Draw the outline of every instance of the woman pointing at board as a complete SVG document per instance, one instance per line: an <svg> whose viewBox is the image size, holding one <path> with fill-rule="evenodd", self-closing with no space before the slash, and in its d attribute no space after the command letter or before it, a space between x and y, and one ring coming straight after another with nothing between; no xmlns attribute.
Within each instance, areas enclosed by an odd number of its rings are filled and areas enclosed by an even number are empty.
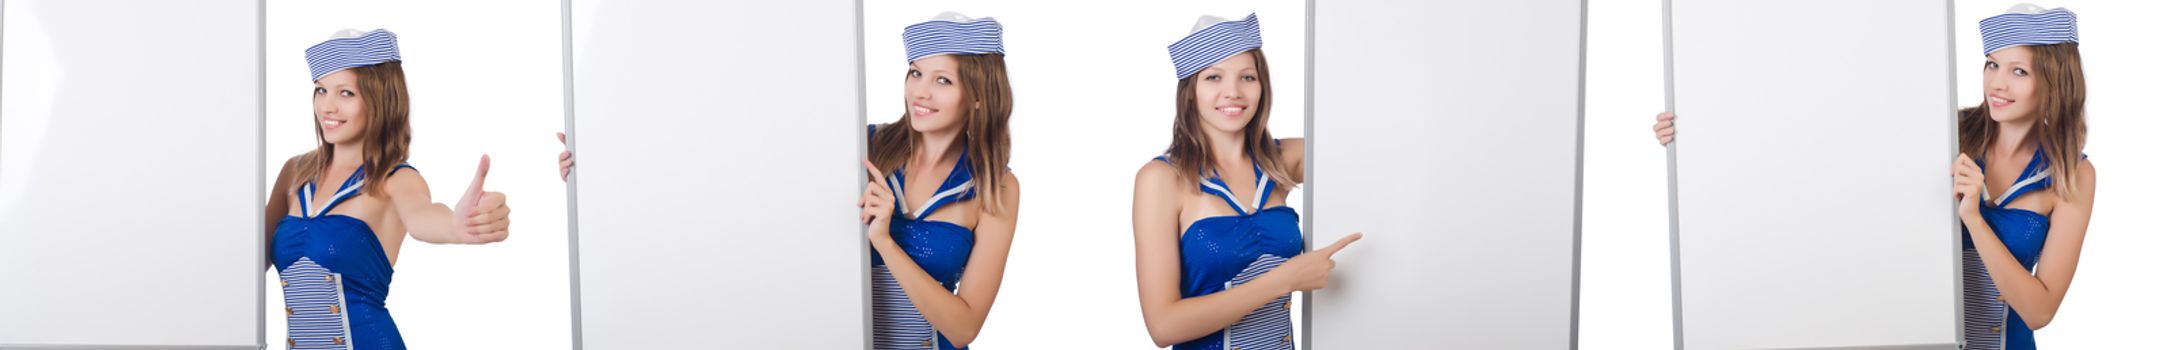
<svg viewBox="0 0 2171 350"><path fill-rule="evenodd" d="M1963 225L1963 303L1966 349L2034 349L2033 330L2046 326L2056 314L2073 279L2094 203L2096 172L2082 151L2086 136L2085 109L2086 88L2078 50L2078 39L2074 14L2062 8L2048 10L2024 3L2005 13L1980 21L1983 43L1983 103L1959 110L1958 136L1961 155L1952 163L1952 194L1959 204L1958 215ZM1660 145L1670 144L1676 138L1672 113L1660 113L1653 128Z"/></svg>
<svg viewBox="0 0 2171 350"><path fill-rule="evenodd" d="M1330 257L1362 235L1350 234L1332 245L1310 253L1302 253L1304 242L1296 211L1284 204L1291 188L1302 182L1304 156L1302 139L1275 140L1267 130L1272 93L1255 14L1237 22L1205 15L1194 27L1193 33L1168 47L1178 77L1173 141L1164 155L1146 163L1136 174L1133 215L1139 300L1149 334L1156 345L1181 350L1293 349L1290 293L1324 288L1334 263Z"/></svg>

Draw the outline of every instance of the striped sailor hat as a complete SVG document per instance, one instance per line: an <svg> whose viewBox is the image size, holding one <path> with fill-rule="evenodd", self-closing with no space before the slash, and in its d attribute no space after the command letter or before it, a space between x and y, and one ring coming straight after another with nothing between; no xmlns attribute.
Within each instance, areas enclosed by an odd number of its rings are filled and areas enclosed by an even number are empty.
<svg viewBox="0 0 2171 350"><path fill-rule="evenodd" d="M1002 27L993 17L971 18L955 12L943 12L932 20L911 25L905 28L903 35L908 63L928 56L942 54L1003 54Z"/></svg>
<svg viewBox="0 0 2171 350"><path fill-rule="evenodd" d="M382 29L377 29L365 33L354 29L343 29L333 35L330 39L306 49L306 55L312 76L312 81L320 79L326 75L344 69L401 60L395 34Z"/></svg>
<svg viewBox="0 0 2171 350"><path fill-rule="evenodd" d="M2046 45L2078 42L2077 26L2074 14L2063 8L2058 8L2046 10L2033 4L2021 3L2013 7L2006 13L1980 20L1980 27L1985 55L2009 47L2027 45Z"/></svg>
<svg viewBox="0 0 2171 350"><path fill-rule="evenodd" d="M1179 79L1187 78L1209 66L1222 60L1248 50L1260 48L1262 44L1260 30L1255 13L1247 16L1242 20L1230 21L1216 16L1202 16L1190 35L1168 46L1168 50Z"/></svg>

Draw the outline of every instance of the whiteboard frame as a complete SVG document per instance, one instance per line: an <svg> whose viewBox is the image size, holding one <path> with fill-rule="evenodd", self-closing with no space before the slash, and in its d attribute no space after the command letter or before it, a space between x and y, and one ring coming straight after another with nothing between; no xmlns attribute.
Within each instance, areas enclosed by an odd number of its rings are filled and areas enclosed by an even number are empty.
<svg viewBox="0 0 2171 350"><path fill-rule="evenodd" d="M1570 213L1571 227L1567 308L1566 343L1569 349L1579 349L1582 235L1584 206L1585 133L1587 104L1589 41L1589 1L1578 1L1577 69L1576 76L1575 119L1573 169L1573 204ZM1307 140L1304 151L1307 161L1304 166L1307 191L1316 190L1317 158L1316 116L1317 52L1317 0L1308 0L1306 14L1306 41L1313 44L1307 47L1304 73L1310 86L1306 86L1303 97L1306 101L1304 135ZM1304 306L1300 312L1303 320L1298 329L1303 338L1301 344L1303 349L1315 349L1314 321L1314 293L1306 292L1301 296ZM1319 243L1315 241L1315 219L1302 220L1306 252ZM1315 207L1316 195L1308 193L1304 199L1303 212L1317 217Z"/></svg>
<svg viewBox="0 0 2171 350"><path fill-rule="evenodd" d="M566 179L569 277L572 349L583 349L585 345L582 284L578 205L578 167ZM561 33L563 69L562 73L563 87L565 146L568 152L577 152L575 61L576 56L573 0L560 0L561 16ZM864 17L865 8L863 0L853 0L854 63L852 68L857 92L850 101L857 105L858 114L856 124L862 126L867 125L866 106ZM872 324L871 269L861 268L859 272L860 290L860 323L862 348L872 348L873 342L871 335ZM853 132L856 147L863 159L867 147L863 129L854 128L838 132ZM859 266L870 266L872 257L863 252L859 258ZM866 247L869 243L863 236L856 247ZM854 172L864 172L856 166L852 166Z"/></svg>
<svg viewBox="0 0 2171 350"><path fill-rule="evenodd" d="M1676 141L1667 145L1667 179L1671 288L1674 349L1686 349L1683 310L1680 231L1679 173ZM1663 0L1663 41L1666 111L1675 111L1674 0ZM1964 323L1961 316L1965 311L1961 296L1962 276L1957 272L1952 276L1955 314L1952 344L1903 344L1851 347L1835 347L1830 349L1955 349L1964 339ZM1953 75L1957 68L1949 65L1956 60L1957 53L1947 49L1946 66L1943 72L1947 73L1948 95L1945 101L1956 101L1959 93ZM1953 1L1944 0L1945 13L1945 48L1951 48L1955 39ZM1961 228L1956 219L1951 231L1952 260L1957 267L1960 262ZM1957 108L1948 111L1947 130L1957 130ZM1951 142L1947 153L1956 156L1958 152L1957 142ZM1948 213L1957 212L1957 204L1953 204Z"/></svg>
<svg viewBox="0 0 2171 350"><path fill-rule="evenodd" d="M177 350L220 350L267 349L265 310L267 299L263 274L270 266L268 262L260 261L254 270L256 309L252 313L256 320L254 345L135 345L95 344L46 344L0 343L0 350L46 350L105 349L138 350L168 349ZM265 162L266 145L265 136L266 92L264 59L266 35L265 12L266 0L254 0L256 26L255 45L256 73L257 88L255 92L257 121L255 133L256 153L252 158L258 160L252 174L256 174L256 192L252 198L268 198ZM265 235L251 235L256 256L267 256ZM261 209L262 202L255 202L250 210L256 217L253 223L267 222ZM5 5L8 1L0 0L0 38L5 38ZM0 39L0 47L5 47L4 39ZM6 63L0 60L0 67Z"/></svg>

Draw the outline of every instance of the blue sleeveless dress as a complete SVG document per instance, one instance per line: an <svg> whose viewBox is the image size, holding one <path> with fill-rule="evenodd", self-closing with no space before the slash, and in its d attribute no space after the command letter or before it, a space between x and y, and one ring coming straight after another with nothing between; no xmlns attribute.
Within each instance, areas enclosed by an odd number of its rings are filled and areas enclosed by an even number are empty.
<svg viewBox="0 0 2171 350"><path fill-rule="evenodd" d="M1966 348L1973 350L1988 349L2031 350L2036 348L2032 331L2004 300L1991 279L1971 237L1963 234L1963 299L1965 319ZM1981 196L1980 214L2015 259L2032 271L2039 259L2050 227L2050 218L2029 210L2006 207L2012 200L2030 192L2046 189L2052 183L2044 152L2038 149L2014 184L2002 195L1992 198L1987 191ZM1977 160L1978 167L1984 163Z"/></svg>
<svg viewBox="0 0 2171 350"><path fill-rule="evenodd" d="M890 234L898 246L909 255L915 264L954 294L973 248L976 236L972 230L951 222L925 220L925 216L948 204L973 198L976 194L967 149L963 152L935 195L922 203L923 208L906 208L903 191L905 174L901 169L892 173L887 179L896 199L896 209L889 222ZM873 349L879 350L908 349L965 349L952 346L946 337L941 336L913 305L880 255L871 251ZM876 126L869 125L870 136Z"/></svg>
<svg viewBox="0 0 2171 350"><path fill-rule="evenodd" d="M288 318L288 349L333 349L384 350L405 349L404 343L384 304L394 270L377 236L363 220L344 215L326 215L331 208L360 195L365 176L358 168L339 188L334 197L321 208L311 208L316 187L312 180L303 184L296 192L302 215L285 217L277 224L269 254L272 263L278 267ZM413 167L401 163L392 172Z"/></svg>
<svg viewBox="0 0 2171 350"><path fill-rule="evenodd" d="M1302 252L1303 240L1298 213L1286 205L1262 208L1277 184L1254 164L1255 197L1248 201L1238 199L1219 176L1201 178L1200 191L1218 196L1238 214L1203 218L1193 221L1179 239L1181 259L1181 296L1185 298L1198 297L1220 292L1255 279ZM1290 296L1284 295L1251 311L1235 323L1207 336L1177 344L1173 350L1293 350ZM1155 159L1168 162L1164 155Z"/></svg>

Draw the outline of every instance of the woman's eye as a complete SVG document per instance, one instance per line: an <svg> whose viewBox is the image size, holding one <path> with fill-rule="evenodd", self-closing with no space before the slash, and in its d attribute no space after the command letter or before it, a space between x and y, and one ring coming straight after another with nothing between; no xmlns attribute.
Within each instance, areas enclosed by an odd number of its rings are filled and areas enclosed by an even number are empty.
<svg viewBox="0 0 2171 350"><path fill-rule="evenodd" d="M2024 69L2014 69L2014 74L2017 76L2024 76L2022 77L2028 76L2028 72Z"/></svg>
<svg viewBox="0 0 2171 350"><path fill-rule="evenodd" d="M916 70L909 70L908 73L908 77L916 78L921 77L922 73L920 71Z"/></svg>
<svg viewBox="0 0 2171 350"><path fill-rule="evenodd" d="M950 85L953 83L952 82L949 78L945 77L940 77L942 78L937 78L937 80L938 84L945 85Z"/></svg>
<svg viewBox="0 0 2171 350"><path fill-rule="evenodd" d="M1997 69L1998 65L1994 62L1986 62L1984 66L1985 69Z"/></svg>
<svg viewBox="0 0 2171 350"><path fill-rule="evenodd" d="M356 96L354 92L350 90L341 90L340 92L341 96L345 97L349 97Z"/></svg>
<svg viewBox="0 0 2171 350"><path fill-rule="evenodd" d="M1217 75L1208 75L1204 77L1203 76L1202 80L1207 81L1219 81L1221 76Z"/></svg>
<svg viewBox="0 0 2171 350"><path fill-rule="evenodd" d="M1257 76L1253 75L1246 75L1242 77L1243 80L1248 82L1257 81Z"/></svg>
<svg viewBox="0 0 2171 350"><path fill-rule="evenodd" d="M315 88L313 89L313 93L317 95L322 95L328 92L327 91L327 90L323 88L319 87L320 88Z"/></svg>

